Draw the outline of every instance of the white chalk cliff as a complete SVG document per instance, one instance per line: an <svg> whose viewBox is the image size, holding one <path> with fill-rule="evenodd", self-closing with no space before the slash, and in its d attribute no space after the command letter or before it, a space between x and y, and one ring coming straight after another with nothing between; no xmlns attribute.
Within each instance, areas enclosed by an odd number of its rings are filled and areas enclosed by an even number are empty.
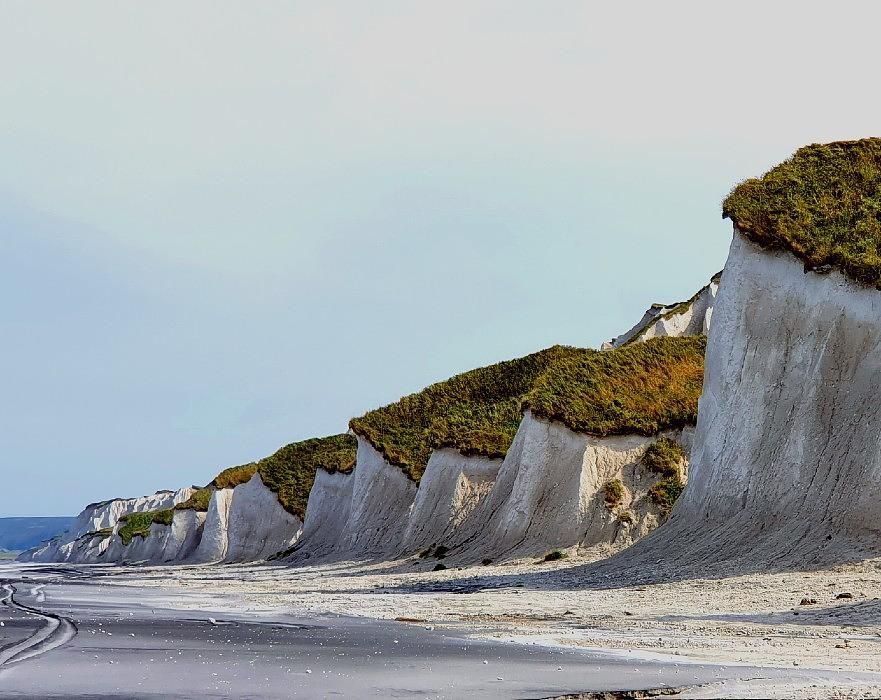
<svg viewBox="0 0 881 700"><path fill-rule="evenodd" d="M665 557L670 563L704 566L735 560L764 568L821 565L878 554L881 541L881 415L876 406L881 387L881 291L858 284L834 269L823 274L805 270L803 262L787 251L762 249L735 230L713 319L706 356L703 393L700 401L689 486L674 509L671 522L625 556Z"/></svg>
<svg viewBox="0 0 881 700"><path fill-rule="evenodd" d="M365 439L359 437L358 460L352 475L319 473L310 495L303 535L286 561L293 564L344 559L391 559L412 555L441 546L449 549L449 557L458 562L540 555L560 547L605 553L625 547L655 528L667 515L649 497L649 489L660 480L640 463L645 451L659 436L626 435L597 438L575 432L558 423L536 418L527 411L504 461L462 455L451 448L433 451L418 487L400 469L388 463ZM625 490L621 503L609 508L604 499L604 486L611 480L620 480ZM687 454L692 440L692 429L663 433L679 442Z"/></svg>
<svg viewBox="0 0 881 700"><path fill-rule="evenodd" d="M600 551L608 551L629 545L664 520L661 508L651 501L647 492L660 478L641 465L642 455L658 436L623 435L599 438L574 432L561 424L540 419L527 412L499 471L491 492L454 533L441 543L462 559L470 561L538 555L556 549L577 548L583 552L596 547ZM609 508L604 499L604 486L615 479L624 486L624 497L619 504ZM681 443L686 452L691 441L690 430L664 433Z"/></svg>
<svg viewBox="0 0 881 700"><path fill-rule="evenodd" d="M120 561L127 558L129 549L120 542L118 548L112 540L118 540L117 532L119 528L120 519L128 514L168 509L190 497L194 489L190 487L174 491L160 491L148 496L125 499L116 499L90 504L80 513L68 531L20 555L19 561L90 563L109 561ZM180 529L186 523L181 519L174 539L181 538L178 549L188 543L187 536L180 536ZM162 556L163 547L155 546L156 551L146 558L153 560L154 556ZM137 551L142 543L137 541L145 538L135 537L133 543ZM173 525L165 530L176 530Z"/></svg>
<svg viewBox="0 0 881 700"><path fill-rule="evenodd" d="M631 342L643 342L653 337L668 336L680 337L707 334L710 326L714 307L719 288L720 275L715 275L708 284L704 287L688 301L671 305L653 304L644 314L640 321L625 333L604 344L602 349L614 349Z"/></svg>
<svg viewBox="0 0 881 700"><path fill-rule="evenodd" d="M231 489L216 489L211 497L200 541L190 560L195 563L240 562L261 560L288 548L299 536L302 529L302 522L283 508L276 495L265 486L259 474L255 473L250 480Z"/></svg>
<svg viewBox="0 0 881 700"><path fill-rule="evenodd" d="M153 523L146 538L137 536L126 546L118 534L120 518L130 512L167 509L191 496L192 489L89 506L68 535L23 555L25 559L40 561L187 563L232 563L277 558L293 565L339 559L377 560L407 557L441 546L448 548L450 557L463 562L541 555L555 548L571 548L599 554L628 546L661 523L667 515L648 497L648 489L660 479L640 464L644 451L659 436L623 435L600 438L574 432L561 424L537 418L527 411L504 460L465 455L448 448L433 451L418 485L365 438L358 435L356 465L351 473L317 470L302 521L287 511L257 473L245 484L213 490L206 513L178 509L170 526ZM621 338L637 342L659 335L694 335L707 331L719 287L715 280L688 302L659 312ZM615 479L625 487L622 501L610 508L603 499L605 485ZM692 433L688 430L664 433L682 443L687 455Z"/></svg>

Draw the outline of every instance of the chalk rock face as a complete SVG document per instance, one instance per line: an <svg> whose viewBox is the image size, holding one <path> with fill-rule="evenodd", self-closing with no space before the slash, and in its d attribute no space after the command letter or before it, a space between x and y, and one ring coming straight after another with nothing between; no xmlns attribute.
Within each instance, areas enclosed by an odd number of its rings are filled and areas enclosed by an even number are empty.
<svg viewBox="0 0 881 700"><path fill-rule="evenodd" d="M667 306L656 304L649 308L638 323L625 333L604 344L602 349L614 349L630 342L643 342L653 337L666 336L678 337L699 335L708 333L712 318L713 310L719 289L719 279L717 275L690 300L681 304Z"/></svg>
<svg viewBox="0 0 881 700"><path fill-rule="evenodd" d="M255 474L250 480L231 489L218 489L212 494L199 543L190 560L196 563L240 562L261 560L289 547L298 537L303 526L300 520L282 507L276 495L265 486L259 474Z"/></svg>
<svg viewBox="0 0 881 700"><path fill-rule="evenodd" d="M303 534L288 562L299 563L318 558L331 559L376 559L393 558L400 555L411 509L417 492L417 485L406 476L401 469L388 463L382 455L363 437L358 436L356 466L351 474L332 474L319 470L309 496Z"/></svg>
<svg viewBox="0 0 881 700"><path fill-rule="evenodd" d="M166 562L183 561L193 554L200 541L207 514L192 510L179 510L174 513L172 525L167 530L161 561ZM155 524L150 528L162 527Z"/></svg>
<svg viewBox="0 0 881 700"><path fill-rule="evenodd" d="M112 556L105 558L105 553L114 538L120 518L132 513L168 509L190 497L195 489L189 487L175 491L160 491L148 496L126 499L116 499L88 505L77 517L71 528L64 534L20 555L19 561L89 563L108 560L113 561ZM112 529L114 534L110 537L91 534Z"/></svg>
<svg viewBox="0 0 881 700"><path fill-rule="evenodd" d="M441 449L432 453L418 488L415 500L409 514L403 538L402 551L410 553L419 551L448 539L491 491L503 460L480 457L467 457L452 449Z"/></svg>
<svg viewBox="0 0 881 700"><path fill-rule="evenodd" d="M499 472L492 491L448 542L455 554L467 560L510 558L543 554L555 548L577 547L582 550L596 547L609 550L627 546L654 528L663 518L660 508L651 502L647 490L659 480L640 464L644 451L658 438L633 435L598 438L574 432L561 424L537 418L527 411ZM605 504L605 485L616 478L625 488L623 501L612 509ZM666 434L682 443L687 453L691 441L689 431Z"/></svg>
<svg viewBox="0 0 881 700"><path fill-rule="evenodd" d="M227 534L230 504L233 496L233 489L218 489L212 493L207 511L200 541L191 559L195 563L216 563L224 560L228 550L228 539Z"/></svg>
<svg viewBox="0 0 881 700"><path fill-rule="evenodd" d="M341 536L341 550L347 557L364 558L394 555L399 553L411 506L415 498L417 487L398 467L389 464L379 452L365 439L359 436L356 466L353 472L352 495L349 516Z"/></svg>
<svg viewBox="0 0 881 700"><path fill-rule="evenodd" d="M224 562L239 562L261 560L288 548L300 535L303 525L299 518L287 512L281 505L276 495L265 486L259 474L255 473L249 481L234 488L227 515L227 549Z"/></svg>
<svg viewBox="0 0 881 700"><path fill-rule="evenodd" d="M312 558L330 555L337 549L349 518L351 507L353 486L355 479L353 474L340 472L332 473L319 469L316 473L315 479L309 495L302 533L295 546L295 550L288 560L292 563L303 562Z"/></svg>
<svg viewBox="0 0 881 700"><path fill-rule="evenodd" d="M805 271L803 264L788 252L763 250L735 231L714 316L706 357L704 389L700 401L690 483L673 512L671 523L641 544L636 552L699 565L732 560L767 567L824 565L879 553L881 537L881 411L877 410L881 386L881 292L858 285L834 270L826 274Z"/></svg>

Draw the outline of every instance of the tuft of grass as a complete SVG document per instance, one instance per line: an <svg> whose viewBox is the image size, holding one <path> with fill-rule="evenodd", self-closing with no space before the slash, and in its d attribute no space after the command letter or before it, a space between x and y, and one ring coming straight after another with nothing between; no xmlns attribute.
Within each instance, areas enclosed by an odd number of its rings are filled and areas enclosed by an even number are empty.
<svg viewBox="0 0 881 700"><path fill-rule="evenodd" d="M147 537L150 532L150 527L154 522L163 525L171 525L173 520L174 509L165 509L165 510L141 512L127 515L120 518L122 525L118 531L118 533L124 545L129 545L134 537Z"/></svg>
<svg viewBox="0 0 881 700"><path fill-rule="evenodd" d="M676 441L666 437L661 437L647 448L642 459L643 465L651 471L667 478L680 475L681 466L685 456L683 449Z"/></svg>
<svg viewBox="0 0 881 700"><path fill-rule="evenodd" d="M544 560L546 562L558 561L560 560L569 559L569 554L560 550L554 550L545 555Z"/></svg>
<svg viewBox="0 0 881 700"><path fill-rule="evenodd" d="M195 491L189 498L173 507L177 510L193 510L201 512L207 512L210 502L211 496L215 489L211 487L205 487Z"/></svg>
<svg viewBox="0 0 881 700"><path fill-rule="evenodd" d="M736 186L723 203L722 214L733 222L737 229L754 242L767 248L788 250L802 260L808 270L832 265L853 279L871 287L881 288L881 137L806 146L761 177L747 180Z"/></svg>
<svg viewBox="0 0 881 700"><path fill-rule="evenodd" d="M234 488L249 481L257 471L256 463L249 464L227 468L220 472L212 481L209 485L215 489L223 489Z"/></svg>
<svg viewBox="0 0 881 700"><path fill-rule="evenodd" d="M350 421L351 430L369 441L390 463L399 466L410 479L419 482L433 448L451 447L466 455L480 455L493 458L504 458L527 408L537 416L562 423L575 431L600 436L627 433L650 434L694 423L703 379L703 358L707 340L703 337L680 338L663 337L609 351L556 346L528 356L469 371Z"/></svg>
<svg viewBox="0 0 881 700"><path fill-rule="evenodd" d="M633 515L630 511L623 510L617 514L617 518L619 522L627 524L631 524L634 520Z"/></svg>
<svg viewBox="0 0 881 700"><path fill-rule="evenodd" d="M669 512L684 489L684 484L678 475L669 477L663 479L649 489L649 495L651 500L665 511Z"/></svg>
<svg viewBox="0 0 881 700"><path fill-rule="evenodd" d="M618 479L612 479L603 486L604 500L606 507L610 509L610 510L622 503L625 493L625 488L622 482Z"/></svg>

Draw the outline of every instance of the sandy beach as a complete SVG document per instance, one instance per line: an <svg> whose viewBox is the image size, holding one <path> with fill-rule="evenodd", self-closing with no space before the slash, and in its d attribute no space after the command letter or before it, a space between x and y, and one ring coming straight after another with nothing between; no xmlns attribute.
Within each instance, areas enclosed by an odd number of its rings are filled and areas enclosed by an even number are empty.
<svg viewBox="0 0 881 700"><path fill-rule="evenodd" d="M252 697L323 697L337 692L349 696L508 697L556 697L574 693L665 688L681 697L873 697L881 693L881 603L872 597L881 580L875 561L824 572L754 575L714 580L689 580L660 584L570 588L584 564L569 561L553 564L526 563L435 572L401 570L427 566L419 561L380 566L346 563L294 570L274 566L129 568L3 565L0 575L16 595L2 607L4 650L47 624L35 611L71 622L77 634L29 658L0 664L0 697L79 695L135 697L240 694ZM799 605L803 597L818 602Z"/></svg>

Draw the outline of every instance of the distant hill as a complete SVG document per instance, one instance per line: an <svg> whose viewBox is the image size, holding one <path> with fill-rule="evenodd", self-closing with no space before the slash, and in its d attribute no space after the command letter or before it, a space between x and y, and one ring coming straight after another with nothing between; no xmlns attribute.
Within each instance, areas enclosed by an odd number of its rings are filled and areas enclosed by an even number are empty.
<svg viewBox="0 0 881 700"><path fill-rule="evenodd" d="M74 517L0 517L0 550L21 551L28 549L66 530L74 522Z"/></svg>

